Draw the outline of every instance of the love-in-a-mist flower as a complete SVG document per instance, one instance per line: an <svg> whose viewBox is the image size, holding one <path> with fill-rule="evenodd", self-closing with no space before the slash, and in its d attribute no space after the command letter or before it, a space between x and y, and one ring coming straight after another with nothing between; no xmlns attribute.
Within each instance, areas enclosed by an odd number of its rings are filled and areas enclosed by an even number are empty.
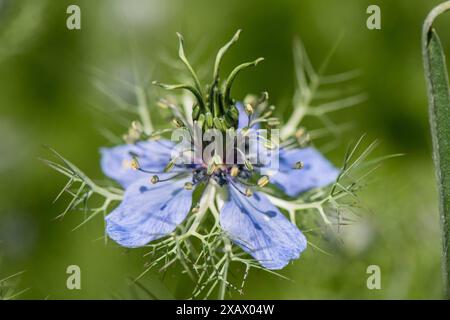
<svg viewBox="0 0 450 320"><path fill-rule="evenodd" d="M238 33L219 52L215 62L213 81L204 93L196 75L185 57L181 35L179 55L193 75L194 85L171 85L157 84L168 89L185 89L191 91L197 99L191 115L176 118L174 123L192 135L197 128L202 135L210 129L226 137L234 133L231 146L226 143L225 154L221 156L203 157L203 145L199 148L196 143L189 151L189 161L180 156L174 156L178 147L174 142L167 140L138 139L132 143L102 149L101 167L106 175L120 183L125 189L123 200L106 218L108 236L122 246L132 248L144 246L173 232L198 206L193 201L193 192L202 185L202 190L213 188L226 195L220 210L219 223L224 234L267 269L281 269L292 260L298 258L307 245L307 240L300 230L269 200L265 191L272 186L291 198L311 189L323 187L335 181L339 172L313 147L300 148L294 145L287 146L276 143L259 132L261 126L273 126L278 120L271 116L273 109L267 105L267 94L243 106L231 98L231 86L237 74L243 69L258 63L260 59L236 67L220 87L219 72L221 59L224 53L238 38ZM276 156L276 167L273 161L267 161L267 153ZM235 142L241 138L245 141L245 136L253 136L242 145ZM246 150L249 143L256 146L256 150Z"/></svg>

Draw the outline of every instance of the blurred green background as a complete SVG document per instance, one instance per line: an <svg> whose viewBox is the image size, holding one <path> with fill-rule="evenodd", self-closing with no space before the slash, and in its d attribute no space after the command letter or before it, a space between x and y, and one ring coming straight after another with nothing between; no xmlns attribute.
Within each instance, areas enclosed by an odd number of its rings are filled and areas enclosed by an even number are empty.
<svg viewBox="0 0 450 320"><path fill-rule="evenodd" d="M52 204L53 199L64 185L65 179L42 164L37 158L50 156L41 145L49 144L93 178L103 179L99 166L99 147L108 144L99 129L114 128L109 118L112 112L99 113L92 106L108 106L111 102L99 93L92 80L98 69L104 71L99 80L109 81L109 76L131 80L134 60L144 81L156 79L169 82L177 75L170 59L176 57L177 42L175 32L180 31L186 38L186 49L196 68L209 71L216 51L239 28L243 29L240 41L226 56L223 69L228 70L238 63L261 56L266 57L264 63L242 75L235 86L234 97L241 98L248 92L269 91L279 115L288 118L295 86L292 53L292 45L295 35L301 37L314 65L319 65L342 33L344 37L330 64L330 73L359 69L363 75L354 81L370 98L355 108L336 113L335 120L354 123L354 128L342 137L343 143L327 155L339 166L342 162L347 142L365 133L369 140L379 139L381 143L376 155L402 153L406 155L388 161L376 172L360 195L365 205L364 227L358 226L346 236L351 240L330 257L310 248L300 259L281 272L293 281L286 281L260 271L251 272L243 297L233 293L234 298L263 299L368 299L441 298L440 234L427 114L427 104L420 49L421 25L428 11L441 1L311 0L248 1L104 0L90 1L0 0L0 279L24 269L17 290L30 288L18 298L35 299L100 299L134 297L128 280L143 271L145 250L127 251L99 240L103 235L103 220L98 218L75 232L70 230L82 220L82 214L72 213L62 220L54 220L67 203L67 198ZM169 298L171 292L184 297L190 282L177 272L166 274L166 285L161 284L157 272L143 279L143 284L159 298ZM82 30L69 31L66 27L66 9L69 4L78 4L81 8ZM82 290L66 290L66 267L73 264L80 265L82 274ZM382 30L366 29L366 9L372 3L381 7ZM369 290L366 286L368 264L381 267L381 290ZM450 17L444 15L438 22L439 32L449 53ZM118 134L125 129L115 127Z"/></svg>

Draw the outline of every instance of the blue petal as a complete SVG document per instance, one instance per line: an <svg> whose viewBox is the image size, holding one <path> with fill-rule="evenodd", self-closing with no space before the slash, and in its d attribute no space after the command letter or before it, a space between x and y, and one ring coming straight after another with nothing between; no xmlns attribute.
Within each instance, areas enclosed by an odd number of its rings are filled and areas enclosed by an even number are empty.
<svg viewBox="0 0 450 320"><path fill-rule="evenodd" d="M268 269L281 269L288 264L290 260L298 258L307 245L306 239L299 229L288 220L267 198L263 193L254 193L251 197L247 197L231 186L229 189L230 194L228 200L222 208L220 216L220 223L222 228L236 244L238 244L245 251L254 257L263 266Z"/></svg>
<svg viewBox="0 0 450 320"><path fill-rule="evenodd" d="M292 197L296 196L301 193L311 189L324 187L334 182L337 178L339 174L339 170L335 167L313 147L309 147L304 149L282 150L280 152L279 165L279 170L270 178L272 183L273 183L283 190L286 194ZM294 169L295 163L301 160L305 166L301 169Z"/></svg>
<svg viewBox="0 0 450 320"><path fill-rule="evenodd" d="M139 155L139 162L142 168L151 171L162 172L164 168L171 159L171 151L173 147L172 141L164 140L152 141L138 142L136 145L132 144L122 145L110 148L101 148L101 167L105 175L117 181L125 188L137 180L144 177L148 177L149 175L133 169L129 166L132 159L130 152Z"/></svg>
<svg viewBox="0 0 450 320"><path fill-rule="evenodd" d="M131 185L126 191L122 203L105 218L107 224L106 229L108 236L122 246L131 248L143 246L153 240L161 238L173 231L186 217L190 209L192 202L192 191L184 189L184 183L191 179L185 179L177 181L170 181L160 182L153 184L147 179L140 179Z"/></svg>
<svg viewBox="0 0 450 320"><path fill-rule="evenodd" d="M249 118L246 112L245 112L243 104L241 102L237 102L236 105L235 105L239 112L238 127L239 128L243 128L249 125Z"/></svg>

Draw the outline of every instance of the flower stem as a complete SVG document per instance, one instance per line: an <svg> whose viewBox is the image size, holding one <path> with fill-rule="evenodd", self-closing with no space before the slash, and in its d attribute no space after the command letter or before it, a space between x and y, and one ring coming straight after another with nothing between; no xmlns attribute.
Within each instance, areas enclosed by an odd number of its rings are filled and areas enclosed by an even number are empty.
<svg viewBox="0 0 450 320"><path fill-rule="evenodd" d="M447 298L450 298L450 281L449 277L450 269L450 156L450 92L444 52L438 36L432 25L436 17L450 9L450 1L446 1L433 9L428 15L423 25L422 40L422 52L428 93L429 105L429 116L433 146L433 155L438 185L443 244L442 255L443 278Z"/></svg>

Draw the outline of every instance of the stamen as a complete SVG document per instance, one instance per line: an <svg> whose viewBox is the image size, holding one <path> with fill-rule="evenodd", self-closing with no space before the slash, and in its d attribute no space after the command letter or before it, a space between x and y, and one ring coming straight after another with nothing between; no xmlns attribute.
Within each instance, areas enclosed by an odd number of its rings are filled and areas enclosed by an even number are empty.
<svg viewBox="0 0 450 320"><path fill-rule="evenodd" d="M258 100L257 96L256 96L253 94L247 94L247 95L244 99L244 103L247 104L253 105L257 105Z"/></svg>
<svg viewBox="0 0 450 320"><path fill-rule="evenodd" d="M208 128L213 128L213 118L211 112L207 112L206 115L206 123Z"/></svg>
<svg viewBox="0 0 450 320"><path fill-rule="evenodd" d="M199 212L200 206L200 205L198 202L192 209L192 213L196 213Z"/></svg>
<svg viewBox="0 0 450 320"><path fill-rule="evenodd" d="M136 121L132 121L131 126L133 129L140 133L143 131L142 124L138 121L134 120Z"/></svg>
<svg viewBox="0 0 450 320"><path fill-rule="evenodd" d="M197 122L196 122L199 128L203 128L205 121L205 116L204 114L200 114L198 117L198 118Z"/></svg>
<svg viewBox="0 0 450 320"><path fill-rule="evenodd" d="M193 184L190 182L186 182L184 185L184 189L188 190L192 190L193 188Z"/></svg>
<svg viewBox="0 0 450 320"><path fill-rule="evenodd" d="M172 121L172 122L177 128L181 128L185 126L184 125L181 120L174 118Z"/></svg>
<svg viewBox="0 0 450 320"><path fill-rule="evenodd" d="M192 114L192 116L193 120L197 120L200 114L200 112L201 110L199 105L197 103L193 109Z"/></svg>
<svg viewBox="0 0 450 320"><path fill-rule="evenodd" d="M222 131L226 130L226 126L225 129L222 125L222 123L219 118L215 117L214 119L213 117L213 121L215 128L217 128L219 130L224 130Z"/></svg>
<svg viewBox="0 0 450 320"><path fill-rule="evenodd" d="M272 127L280 125L280 123L279 119L274 117L275 118L271 118L267 119L267 124Z"/></svg>
<svg viewBox="0 0 450 320"><path fill-rule="evenodd" d="M160 99L162 100L160 100L157 102L157 106L162 109L168 109L169 107L168 103L164 100Z"/></svg>
<svg viewBox="0 0 450 320"><path fill-rule="evenodd" d="M310 133L306 132L305 128L300 128L295 132L295 136L294 134L297 143L300 147L304 147L308 145L311 141Z"/></svg>
<svg viewBox="0 0 450 320"><path fill-rule="evenodd" d="M138 170L140 169L140 165L137 159L135 158L133 158L130 163L131 168L134 170Z"/></svg>
<svg viewBox="0 0 450 320"><path fill-rule="evenodd" d="M237 166L233 166L230 171L231 176L235 177L238 176L239 172L239 168Z"/></svg>
<svg viewBox="0 0 450 320"><path fill-rule="evenodd" d="M159 182L159 177L157 175L153 175L155 176L152 176L151 181L152 184L155 184Z"/></svg>
<svg viewBox="0 0 450 320"><path fill-rule="evenodd" d="M224 131L226 131L230 128L228 127L232 127L231 123L230 126L228 126L226 120L224 118L220 118L219 120Z"/></svg>
<svg viewBox="0 0 450 320"><path fill-rule="evenodd" d="M160 171L153 171L140 168L136 169L141 172L150 174L161 173Z"/></svg>
<svg viewBox="0 0 450 320"><path fill-rule="evenodd" d="M249 188L248 187L245 191L245 195L248 197L251 197L253 194L252 190Z"/></svg>
<svg viewBox="0 0 450 320"><path fill-rule="evenodd" d="M265 118L267 118L272 115L273 112L275 108L272 104L269 108L269 111L265 112L262 117Z"/></svg>
<svg viewBox="0 0 450 320"><path fill-rule="evenodd" d="M302 128L302 127L298 129L295 133L295 137L298 139L302 137L305 133L306 132L305 128Z"/></svg>
<svg viewBox="0 0 450 320"><path fill-rule="evenodd" d="M264 147L265 147L270 150L274 150L278 147L277 146L274 142L269 139L268 139L261 135L258 135L257 137L265 142L263 142Z"/></svg>
<svg viewBox="0 0 450 320"><path fill-rule="evenodd" d="M294 169L298 169L298 170L303 168L304 167L304 163L301 161L299 161L295 163L294 168Z"/></svg>
<svg viewBox="0 0 450 320"><path fill-rule="evenodd" d="M254 111L252 105L248 103L246 104L244 109L248 116L251 116L252 115Z"/></svg>
<svg viewBox="0 0 450 320"><path fill-rule="evenodd" d="M245 196L247 196L247 190L248 190L250 189L246 189L246 192L244 192L239 188L237 186L233 181L232 179L228 179L229 183L240 193Z"/></svg>
<svg viewBox="0 0 450 320"><path fill-rule="evenodd" d="M246 168L250 171L253 171L254 170L253 166L249 160L245 160L244 164Z"/></svg>
<svg viewBox="0 0 450 320"><path fill-rule="evenodd" d="M175 163L174 164L174 160L173 160L169 161L169 162L164 169L164 172L168 172L173 168Z"/></svg>
<svg viewBox="0 0 450 320"><path fill-rule="evenodd" d="M236 179L236 181L237 181L241 184L248 187L254 187L257 185L253 183L249 183L242 179L238 179L240 178Z"/></svg>
<svg viewBox="0 0 450 320"><path fill-rule="evenodd" d="M186 175L185 171L174 175L165 179L160 179L159 176L156 175L152 177L151 182L153 183L155 177L156 183L169 181L173 179L181 177Z"/></svg>
<svg viewBox="0 0 450 320"><path fill-rule="evenodd" d="M210 175L215 171L217 167L216 164L215 164L211 162L208 166L207 170L207 174Z"/></svg>
<svg viewBox="0 0 450 320"><path fill-rule="evenodd" d="M262 176L262 177L258 179L257 184L260 187L265 187L270 181L268 176Z"/></svg>
<svg viewBox="0 0 450 320"><path fill-rule="evenodd" d="M237 108L233 105L230 107L229 108L228 113L231 118L235 121L238 121L239 117L239 112Z"/></svg>

